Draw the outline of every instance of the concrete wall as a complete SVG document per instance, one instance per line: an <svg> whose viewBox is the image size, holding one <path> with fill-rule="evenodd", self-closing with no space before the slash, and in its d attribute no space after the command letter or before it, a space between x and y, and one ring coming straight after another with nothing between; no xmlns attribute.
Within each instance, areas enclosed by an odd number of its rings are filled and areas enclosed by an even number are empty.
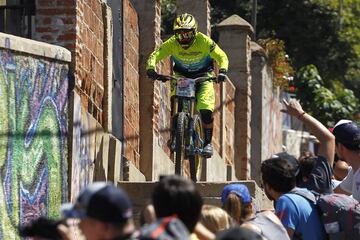
<svg viewBox="0 0 360 240"><path fill-rule="evenodd" d="M19 224L23 224L42 215L53 217L58 217L60 204L67 200L68 192L67 184L68 124L68 88L69 84L68 75L71 57L70 52L63 48L51 45L0 33L0 107L1 111L0 126L0 161L1 175L0 182L1 186L0 191L0 239L17 239L15 232Z"/></svg>
<svg viewBox="0 0 360 240"><path fill-rule="evenodd" d="M237 178L243 180L250 179L251 164L250 163L250 147L251 131L250 127L251 115L251 86L250 63L251 58L250 41L250 36L253 31L251 25L237 15L233 15L217 25L217 29L219 33L219 44L227 54L229 59L229 67L228 76L235 87L234 102L234 114L235 118L234 137L234 158L235 174Z"/></svg>
<svg viewBox="0 0 360 240"><path fill-rule="evenodd" d="M251 121L251 179L256 180L259 184L260 180L260 172L261 162L269 157L273 154L282 151L282 125L281 100L279 97L279 89L274 87L272 83L272 72L270 66L267 65L267 57L263 49L256 43L252 42L251 44L252 56L251 61L252 99L251 106L252 110Z"/></svg>

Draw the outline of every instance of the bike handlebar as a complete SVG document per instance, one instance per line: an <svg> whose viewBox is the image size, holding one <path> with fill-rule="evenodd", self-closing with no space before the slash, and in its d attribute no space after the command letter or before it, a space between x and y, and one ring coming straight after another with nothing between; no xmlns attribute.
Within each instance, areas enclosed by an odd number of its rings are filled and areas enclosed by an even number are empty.
<svg viewBox="0 0 360 240"><path fill-rule="evenodd" d="M159 75L157 79L156 80L164 82L171 80L178 80L186 77L179 77L164 75ZM206 81L210 81L217 82L216 79L218 78L214 77L204 76L206 77L202 77L192 78L194 79L196 83L201 83Z"/></svg>

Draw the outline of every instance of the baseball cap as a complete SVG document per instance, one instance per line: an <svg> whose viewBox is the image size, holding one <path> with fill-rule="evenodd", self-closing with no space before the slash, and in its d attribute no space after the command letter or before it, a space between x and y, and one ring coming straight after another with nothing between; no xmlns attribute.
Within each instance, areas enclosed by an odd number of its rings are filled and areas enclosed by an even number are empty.
<svg viewBox="0 0 360 240"><path fill-rule="evenodd" d="M271 157L271 159L275 159L277 158L287 160L293 168L294 170L295 176L297 176L300 170L299 165L299 163L297 159L292 155L286 152L278 152L280 153L273 154Z"/></svg>
<svg viewBox="0 0 360 240"><path fill-rule="evenodd" d="M222 192L221 196L221 200L222 204L224 204L229 194L232 193L236 194L241 199L243 203L250 203L251 201L251 197L248 189L246 185L233 183L234 184L229 184L225 186Z"/></svg>
<svg viewBox="0 0 360 240"><path fill-rule="evenodd" d="M117 187L111 183L101 182L96 182L87 186L80 194L74 204L68 203L62 205L60 210L63 217L66 218L77 218L81 219L87 217L89 217L101 221L111 223L123 223L132 217L132 206L130 200L125 192L121 188Z"/></svg>
<svg viewBox="0 0 360 240"><path fill-rule="evenodd" d="M336 142L338 142L342 144L347 148L351 150L360 150L360 127L355 123L349 120L343 120L345 119L338 121L334 127L333 132L333 134L335 137Z"/></svg>

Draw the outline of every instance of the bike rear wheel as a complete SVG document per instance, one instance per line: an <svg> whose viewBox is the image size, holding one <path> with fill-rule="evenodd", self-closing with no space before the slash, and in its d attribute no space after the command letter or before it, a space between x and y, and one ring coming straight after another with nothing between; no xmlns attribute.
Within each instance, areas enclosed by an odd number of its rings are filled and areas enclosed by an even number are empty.
<svg viewBox="0 0 360 240"><path fill-rule="evenodd" d="M200 181L202 177L203 165L204 160L205 160L201 153L197 150L194 155L189 156L190 167L190 171L191 179L195 182ZM193 136L189 136L192 138L192 143L194 148L197 149L201 149L203 148L203 144L202 140L204 139L202 125L201 119L199 115L195 115L194 118L194 123Z"/></svg>
<svg viewBox="0 0 360 240"><path fill-rule="evenodd" d="M186 140L185 132L187 128L188 124L188 119L185 112L180 112L177 117L176 136L175 158L175 174L179 175L184 176L184 169L183 164L184 166L185 150L185 138Z"/></svg>

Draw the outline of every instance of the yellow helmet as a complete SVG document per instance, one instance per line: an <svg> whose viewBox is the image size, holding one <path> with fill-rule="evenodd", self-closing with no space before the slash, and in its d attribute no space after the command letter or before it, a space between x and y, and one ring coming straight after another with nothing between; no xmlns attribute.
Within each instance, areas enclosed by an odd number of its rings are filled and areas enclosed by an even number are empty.
<svg viewBox="0 0 360 240"><path fill-rule="evenodd" d="M173 30L176 38L179 43L183 48L187 48L190 47L194 40L196 35L197 29L197 22L195 18L191 14L185 13L180 15L175 19L173 26Z"/></svg>

